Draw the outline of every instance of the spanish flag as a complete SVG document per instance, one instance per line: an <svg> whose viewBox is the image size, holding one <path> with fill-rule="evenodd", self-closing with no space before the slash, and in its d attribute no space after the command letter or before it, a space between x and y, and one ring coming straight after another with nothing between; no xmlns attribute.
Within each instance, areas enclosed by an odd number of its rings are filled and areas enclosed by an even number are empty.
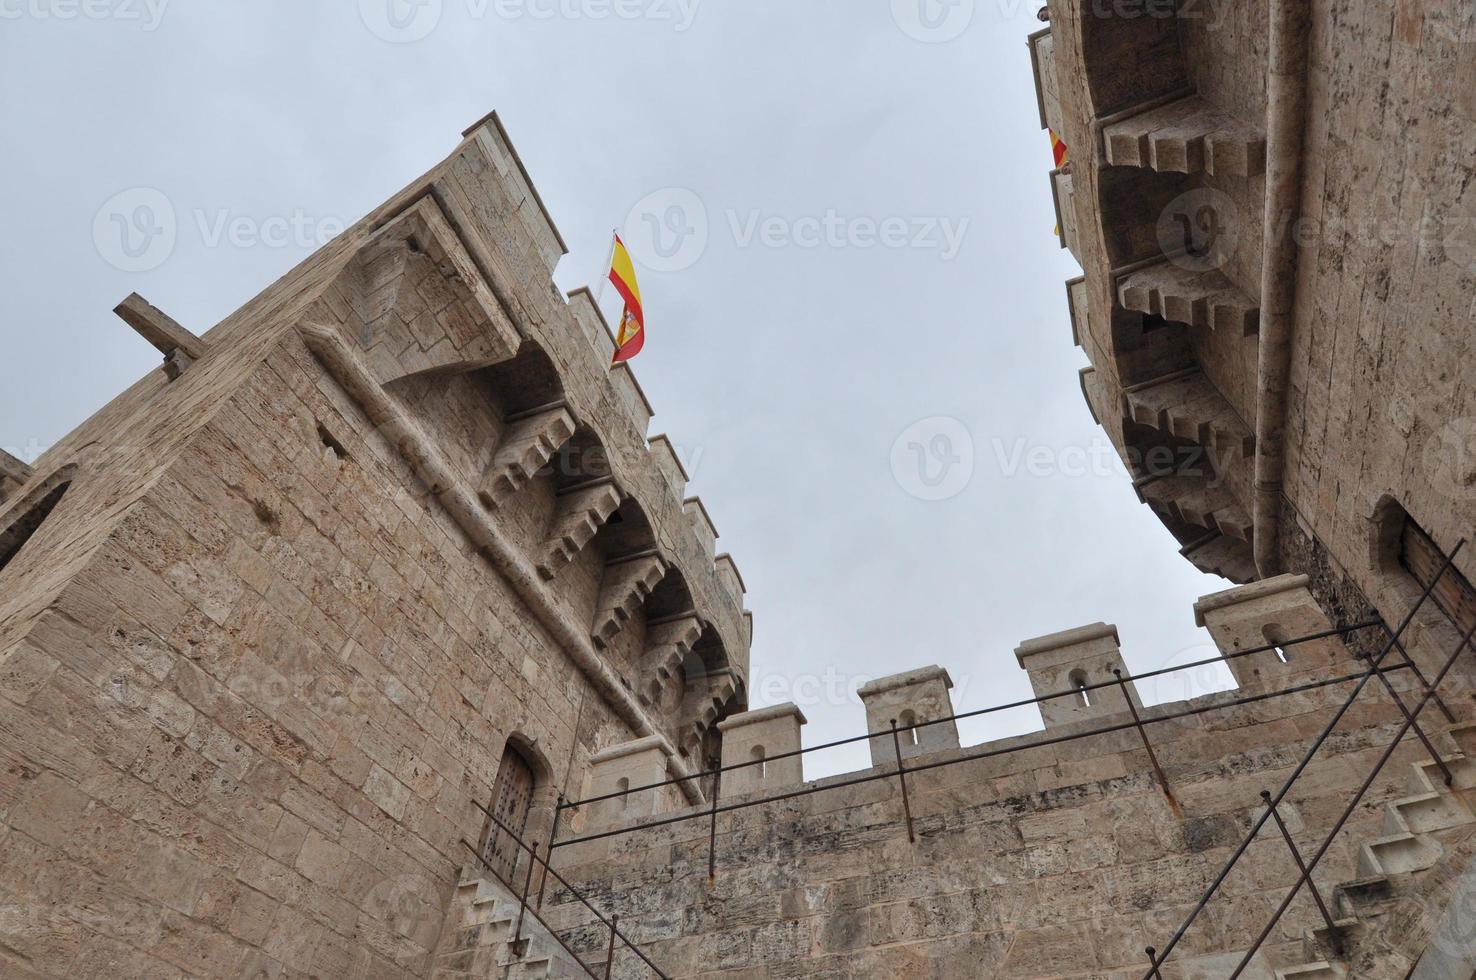
<svg viewBox="0 0 1476 980"><path fill-rule="evenodd" d="M630 360L642 350L645 338L644 317L640 291L636 278L633 261L620 236L616 234L615 243L609 279L624 300L624 310L616 339L616 351L612 360L616 363Z"/></svg>
<svg viewBox="0 0 1476 980"><path fill-rule="evenodd" d="M1053 130L1048 129L1053 152L1055 165L1056 169L1061 169L1070 162L1068 147Z"/></svg>

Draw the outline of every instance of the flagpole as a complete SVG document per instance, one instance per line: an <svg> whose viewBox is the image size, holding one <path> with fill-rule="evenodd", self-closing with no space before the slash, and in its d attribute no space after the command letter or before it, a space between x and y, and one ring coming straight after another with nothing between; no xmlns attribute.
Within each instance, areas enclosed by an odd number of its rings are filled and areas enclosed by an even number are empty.
<svg viewBox="0 0 1476 980"><path fill-rule="evenodd" d="M609 275L612 267L616 252L619 231L617 227L611 231L611 242L608 256L601 273L595 296L596 306L601 307L605 289L609 282Z"/></svg>

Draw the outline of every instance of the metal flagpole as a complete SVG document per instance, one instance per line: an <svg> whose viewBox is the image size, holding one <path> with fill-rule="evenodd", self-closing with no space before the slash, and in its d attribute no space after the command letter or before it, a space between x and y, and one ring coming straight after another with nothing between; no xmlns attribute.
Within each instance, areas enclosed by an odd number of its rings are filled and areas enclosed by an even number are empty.
<svg viewBox="0 0 1476 980"><path fill-rule="evenodd" d="M619 231L617 227L611 231L611 242L608 257L601 273L595 296L596 306L601 306L605 290L609 282L609 275L612 268L616 252Z"/></svg>

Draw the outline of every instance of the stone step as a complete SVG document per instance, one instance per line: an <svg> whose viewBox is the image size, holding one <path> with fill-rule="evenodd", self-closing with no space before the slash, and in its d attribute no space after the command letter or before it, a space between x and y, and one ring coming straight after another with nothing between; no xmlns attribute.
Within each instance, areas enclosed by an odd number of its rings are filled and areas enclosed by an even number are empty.
<svg viewBox="0 0 1476 980"><path fill-rule="evenodd" d="M1347 969L1341 965L1320 961L1282 970L1275 971L1276 980L1340 980L1347 976Z"/></svg>
<svg viewBox="0 0 1476 980"><path fill-rule="evenodd" d="M1119 301L1124 308L1197 327L1219 331L1233 331L1236 335L1249 336L1259 333L1259 301L1245 294L1217 269L1199 270L1190 263L1180 263L1171 258L1124 276L1118 285Z"/></svg>
<svg viewBox="0 0 1476 980"><path fill-rule="evenodd" d="M1416 835L1433 833L1476 822L1476 818L1465 803L1453 796L1443 793L1428 793L1391 802L1385 809L1384 832L1389 835L1410 834Z"/></svg>
<svg viewBox="0 0 1476 980"><path fill-rule="evenodd" d="M1266 140L1264 132L1253 125L1242 122L1196 95L1149 110L1106 127L1103 133L1108 162L1112 165L1148 168L1161 172L1192 173L1246 177L1264 174L1266 165Z"/></svg>
<svg viewBox="0 0 1476 980"><path fill-rule="evenodd" d="M1406 833L1382 837L1363 845L1360 851L1358 870L1360 877L1386 876L1411 873L1427 870L1435 865L1445 851L1439 843L1427 837Z"/></svg>
<svg viewBox="0 0 1476 980"><path fill-rule="evenodd" d="M1459 750L1466 756L1476 758L1476 724L1466 724L1451 729L1449 733Z"/></svg>
<svg viewBox="0 0 1476 980"><path fill-rule="evenodd" d="M1334 892L1334 903L1336 907L1336 914L1343 918L1359 919L1380 913L1397 899L1391 881L1387 876L1365 877L1339 885Z"/></svg>

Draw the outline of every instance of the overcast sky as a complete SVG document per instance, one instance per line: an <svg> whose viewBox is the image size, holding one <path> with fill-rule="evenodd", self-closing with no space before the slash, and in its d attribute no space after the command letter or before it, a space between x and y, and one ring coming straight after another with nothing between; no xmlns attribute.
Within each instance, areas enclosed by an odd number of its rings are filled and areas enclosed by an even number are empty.
<svg viewBox="0 0 1476 980"><path fill-rule="evenodd" d="M3 369L0 379L0 445L30 460L160 360L110 309L133 289L200 333L451 151L462 129L496 107L571 249L556 277L564 291L599 280L613 227L625 228L641 267L650 339L635 368L658 413L651 430L672 435L744 576L756 620L751 691L754 706L793 699L809 714L809 744L864 731L862 710L843 690L870 678L938 663L952 672L959 711L1030 696L1011 651L1022 639L1102 620L1119 625L1127 664L1142 671L1213 654L1190 612L1194 598L1230 585L1196 572L1132 489L1082 400L1063 283L1079 271L1053 236L1049 142L1039 126L1026 36L1038 27L1033 0L654 0L259 0L189 4L159 0L0 0L0 167ZM964 725L966 743L1038 726L1031 711ZM810 776L862 766L861 748L808 760ZM1148 701L1180 698L1182 685L1144 691Z"/></svg>

